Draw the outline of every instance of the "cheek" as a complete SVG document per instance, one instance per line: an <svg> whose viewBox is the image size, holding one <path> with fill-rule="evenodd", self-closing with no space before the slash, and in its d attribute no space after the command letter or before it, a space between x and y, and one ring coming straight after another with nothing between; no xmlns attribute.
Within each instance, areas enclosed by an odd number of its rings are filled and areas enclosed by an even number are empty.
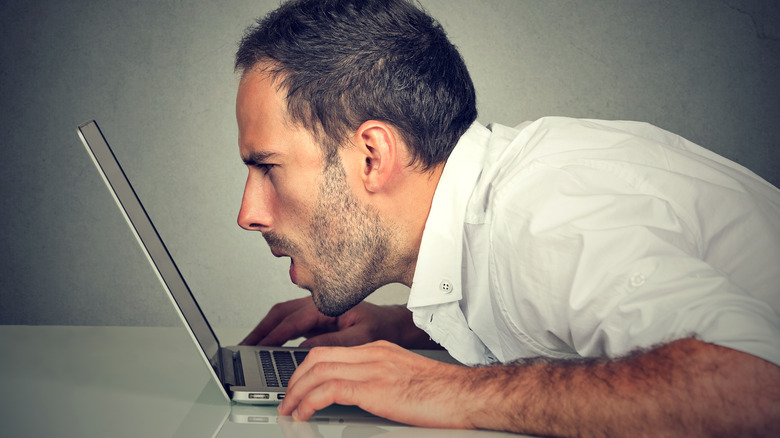
<svg viewBox="0 0 780 438"><path fill-rule="evenodd" d="M317 202L317 197L318 189L316 183L301 181L288 184L275 184L272 203L274 213L278 223L287 223L289 228L294 228L300 230L307 229L311 221L313 209Z"/></svg>

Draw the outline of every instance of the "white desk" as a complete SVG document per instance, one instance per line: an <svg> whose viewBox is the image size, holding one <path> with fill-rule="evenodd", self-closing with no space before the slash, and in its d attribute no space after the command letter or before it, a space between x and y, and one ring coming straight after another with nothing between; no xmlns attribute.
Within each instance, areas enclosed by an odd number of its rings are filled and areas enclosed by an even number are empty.
<svg viewBox="0 0 780 438"><path fill-rule="evenodd" d="M225 402L185 331L178 328L23 326L0 326L0 434L9 437L241 437L284 438L335 437L475 437L494 438L517 435L483 431L443 430L408 427L379 418L353 407L333 407L319 412L312 421L299 423L277 415L275 407L243 406ZM218 331L220 341L233 345L241 334L235 331Z"/></svg>

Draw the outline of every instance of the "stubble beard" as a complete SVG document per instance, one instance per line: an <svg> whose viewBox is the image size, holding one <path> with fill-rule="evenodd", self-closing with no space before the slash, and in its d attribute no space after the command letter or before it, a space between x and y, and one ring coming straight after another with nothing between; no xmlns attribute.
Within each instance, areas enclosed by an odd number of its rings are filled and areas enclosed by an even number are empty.
<svg viewBox="0 0 780 438"><path fill-rule="evenodd" d="M314 210L310 225L312 248L318 262L311 267L315 284L311 291L314 302L320 312L328 316L339 316L360 302L377 289L391 281L388 277L394 266L391 260L391 231L373 208L359 204L347 182L345 170L339 159L327 159L319 192L319 204Z"/></svg>

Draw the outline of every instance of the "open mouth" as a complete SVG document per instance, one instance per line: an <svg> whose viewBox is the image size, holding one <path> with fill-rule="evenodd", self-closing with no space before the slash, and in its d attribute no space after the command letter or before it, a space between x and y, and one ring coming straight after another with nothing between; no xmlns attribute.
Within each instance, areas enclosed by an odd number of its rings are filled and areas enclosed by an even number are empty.
<svg viewBox="0 0 780 438"><path fill-rule="evenodd" d="M271 252L274 257L278 258L285 257L289 257L290 261L289 276L292 283L297 285L297 274L295 268L295 264L293 259L290 255L280 251L274 248L271 248Z"/></svg>

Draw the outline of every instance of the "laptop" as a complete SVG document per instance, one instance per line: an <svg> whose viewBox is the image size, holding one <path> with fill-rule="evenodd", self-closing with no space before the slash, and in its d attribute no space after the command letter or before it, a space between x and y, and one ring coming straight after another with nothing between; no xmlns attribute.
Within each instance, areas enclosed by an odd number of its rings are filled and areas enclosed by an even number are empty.
<svg viewBox="0 0 780 438"><path fill-rule="evenodd" d="M292 374L305 357L309 349L289 347L222 346L145 210L96 122L92 120L78 126L78 133L139 243L155 271L177 312L211 372L225 398L239 403L254 404L277 404L283 400L288 382ZM456 363L444 350L422 350L416 352L437 360Z"/></svg>

